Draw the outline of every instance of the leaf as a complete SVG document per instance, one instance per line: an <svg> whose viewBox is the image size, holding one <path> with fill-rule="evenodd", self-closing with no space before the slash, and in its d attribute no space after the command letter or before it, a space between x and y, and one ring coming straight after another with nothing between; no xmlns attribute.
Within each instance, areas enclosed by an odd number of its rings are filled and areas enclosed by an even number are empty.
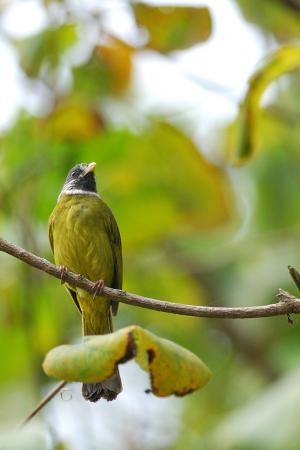
<svg viewBox="0 0 300 450"><path fill-rule="evenodd" d="M149 38L147 46L152 49L165 53L175 50L184 49L196 44L207 40L211 36L212 26L211 16L208 7L157 7L151 6L141 3L135 3L132 7L138 25L146 28L149 34Z"/></svg>
<svg viewBox="0 0 300 450"><path fill-rule="evenodd" d="M148 154L147 173L143 175L155 191L155 185L159 184L171 202L180 212L179 222L183 219L187 226L193 224L199 229L209 229L227 222L230 216L228 201L229 197L227 189L227 178L225 173L222 169L206 160L191 139L181 131L170 124L161 122L154 124L148 135ZM158 194L161 198L162 191ZM182 218L183 213L186 219ZM158 150L153 153L153 149Z"/></svg>
<svg viewBox="0 0 300 450"><path fill-rule="evenodd" d="M292 126L289 117L285 120L281 117L272 114L272 110L269 108L262 112L260 123L260 127L261 133L264 138L264 150L260 156L248 167L250 179L254 179L257 191L257 198L255 204L255 214L253 218L253 226L257 233L274 231L291 230L288 234L292 240L293 230L297 230L300 221L299 196L299 178L300 166L299 143L300 136L299 129L297 124L299 115L295 115L296 126Z"/></svg>
<svg viewBox="0 0 300 450"><path fill-rule="evenodd" d="M83 65L73 69L74 85L75 90L89 97L103 95L110 93L115 94L119 94L126 90L130 82L132 70L132 58L133 48L122 41L112 36L107 36L107 43L96 46L89 61Z"/></svg>
<svg viewBox="0 0 300 450"><path fill-rule="evenodd" d="M264 92L271 82L285 73L292 71L300 67L300 46L294 45L290 45L281 48L270 56L262 67L255 72L250 79L249 86L245 99L241 107L241 136L235 163L242 163L246 161L253 155L259 144L259 131L260 101Z"/></svg>
<svg viewBox="0 0 300 450"><path fill-rule="evenodd" d="M119 214L123 218L122 229L126 239L125 246L140 245L162 239L183 231L210 230L228 223L231 217L230 190L226 171L214 165L206 160L190 138L170 124L155 122L140 136L134 136L128 140L124 137L122 143L116 143L115 150L111 149L105 144L101 146L103 153L106 146L112 158L113 151L116 157L101 176L109 176L111 185L118 187L118 196ZM125 153L119 152L122 147Z"/></svg>
<svg viewBox="0 0 300 450"><path fill-rule="evenodd" d="M103 120L97 111L90 105L86 102L73 98L65 98L57 102L53 111L46 118L42 119L38 122L37 131L40 135L48 136L52 138L67 139L73 141L80 141L87 140L96 135L103 130L104 126Z"/></svg>
<svg viewBox="0 0 300 450"><path fill-rule="evenodd" d="M78 345L65 345L54 348L47 354L43 364L43 368L47 375L68 381L87 382L97 382L102 381L110 377L118 364L124 363L130 359L134 358L141 368L150 373L151 389L156 396L163 397L174 394L182 396L201 388L205 386L211 377L211 373L204 363L195 355L189 351L170 341L160 338L138 326L131 326L106 335L89 337L85 338L83 343Z"/></svg>
<svg viewBox="0 0 300 450"><path fill-rule="evenodd" d="M37 35L17 42L17 46L20 54L20 65L29 77L37 77L44 63L48 65L48 68L53 69L57 67L65 51L71 47L76 42L77 36L77 28L76 24L71 23L67 24L64 24L57 28L49 28Z"/></svg>
<svg viewBox="0 0 300 450"><path fill-rule="evenodd" d="M262 0L236 0L246 18L262 28L263 32L270 32L280 41L295 39L299 39L300 27L300 18L299 14L300 8L300 4L299 0L278 1L268 0L260 1Z"/></svg>

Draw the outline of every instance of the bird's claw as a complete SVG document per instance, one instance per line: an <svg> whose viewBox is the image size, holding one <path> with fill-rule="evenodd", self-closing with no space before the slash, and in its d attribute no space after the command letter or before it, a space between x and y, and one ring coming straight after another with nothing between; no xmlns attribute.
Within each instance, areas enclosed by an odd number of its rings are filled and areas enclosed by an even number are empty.
<svg viewBox="0 0 300 450"><path fill-rule="evenodd" d="M65 281L65 276L67 272L67 268L65 266L61 265L59 267L60 274L60 278L61 284L64 284L66 280Z"/></svg>
<svg viewBox="0 0 300 450"><path fill-rule="evenodd" d="M105 285L103 280L99 280L94 283L93 292L93 298L102 294Z"/></svg>

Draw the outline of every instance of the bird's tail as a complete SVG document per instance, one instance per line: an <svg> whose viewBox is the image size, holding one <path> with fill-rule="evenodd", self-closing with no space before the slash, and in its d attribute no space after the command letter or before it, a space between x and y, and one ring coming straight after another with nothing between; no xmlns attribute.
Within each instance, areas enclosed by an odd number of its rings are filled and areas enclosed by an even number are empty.
<svg viewBox="0 0 300 450"><path fill-rule="evenodd" d="M103 398L109 401L114 400L122 390L122 385L120 376L118 368L117 368L113 375L107 379L101 382L97 383L84 383L82 386L82 394L85 399L92 402L96 402L100 399ZM90 323L90 316L86 316L83 312L82 318L83 320L83 332L85 336L90 335L112 333L112 321L111 312L109 311L106 321L101 321L101 326L98 326L95 333L95 324Z"/></svg>

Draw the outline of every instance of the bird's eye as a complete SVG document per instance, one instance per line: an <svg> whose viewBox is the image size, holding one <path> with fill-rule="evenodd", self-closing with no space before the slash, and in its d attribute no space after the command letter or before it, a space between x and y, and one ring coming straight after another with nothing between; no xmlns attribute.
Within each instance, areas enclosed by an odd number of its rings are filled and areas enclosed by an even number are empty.
<svg viewBox="0 0 300 450"><path fill-rule="evenodd" d="M77 172L74 170L73 172L72 170L71 176L74 177L75 176Z"/></svg>

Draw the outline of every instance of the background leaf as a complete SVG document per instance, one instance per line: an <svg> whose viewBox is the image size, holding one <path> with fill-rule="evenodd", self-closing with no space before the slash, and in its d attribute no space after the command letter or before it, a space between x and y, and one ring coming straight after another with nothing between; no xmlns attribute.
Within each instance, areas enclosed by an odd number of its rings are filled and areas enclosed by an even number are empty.
<svg viewBox="0 0 300 450"><path fill-rule="evenodd" d="M37 77L39 74L43 64L47 64L51 70L56 68L60 62L64 52L70 48L77 41L77 28L75 24L71 23L67 23L55 28L48 28L36 36L17 42L17 44L20 54L20 65L27 75L31 77Z"/></svg>
<svg viewBox="0 0 300 450"><path fill-rule="evenodd" d="M78 98L64 98L57 101L55 106L51 113L45 118L39 121L36 131L44 137L49 137L61 140L81 141L90 139L103 131L104 125L102 117L90 103Z"/></svg>
<svg viewBox="0 0 300 450"><path fill-rule="evenodd" d="M212 29L212 22L208 7L183 7L179 6L163 7L156 7L140 3L134 3L133 8L136 21L138 25L146 28L149 34L148 39L148 47L154 50L164 53L176 50L184 49L192 46L196 44L207 40L210 36Z"/></svg>
<svg viewBox="0 0 300 450"><path fill-rule="evenodd" d="M236 0L246 18L250 21L261 27L265 31L272 33L275 37L281 41L286 41L298 38L300 33L300 20L299 16L300 6L299 0L283 1L266 0L262 2L259 0Z"/></svg>
<svg viewBox="0 0 300 450"><path fill-rule="evenodd" d="M131 79L132 67L132 60L133 48L128 45L124 42L112 36L106 36L106 43L97 45L94 50L89 60L84 64L73 69L74 85L75 89L83 95L89 98L95 96L102 96L108 93L119 94L125 91L128 87Z"/></svg>
<svg viewBox="0 0 300 450"><path fill-rule="evenodd" d="M272 54L267 60L262 67L253 74L249 82L249 87L243 104L241 110L242 119L241 130L241 141L238 148L237 162L243 162L252 156L258 145L258 129L260 102L262 96L265 90L272 81L286 73L295 70L300 67L300 47L296 45L290 45L281 48Z"/></svg>

